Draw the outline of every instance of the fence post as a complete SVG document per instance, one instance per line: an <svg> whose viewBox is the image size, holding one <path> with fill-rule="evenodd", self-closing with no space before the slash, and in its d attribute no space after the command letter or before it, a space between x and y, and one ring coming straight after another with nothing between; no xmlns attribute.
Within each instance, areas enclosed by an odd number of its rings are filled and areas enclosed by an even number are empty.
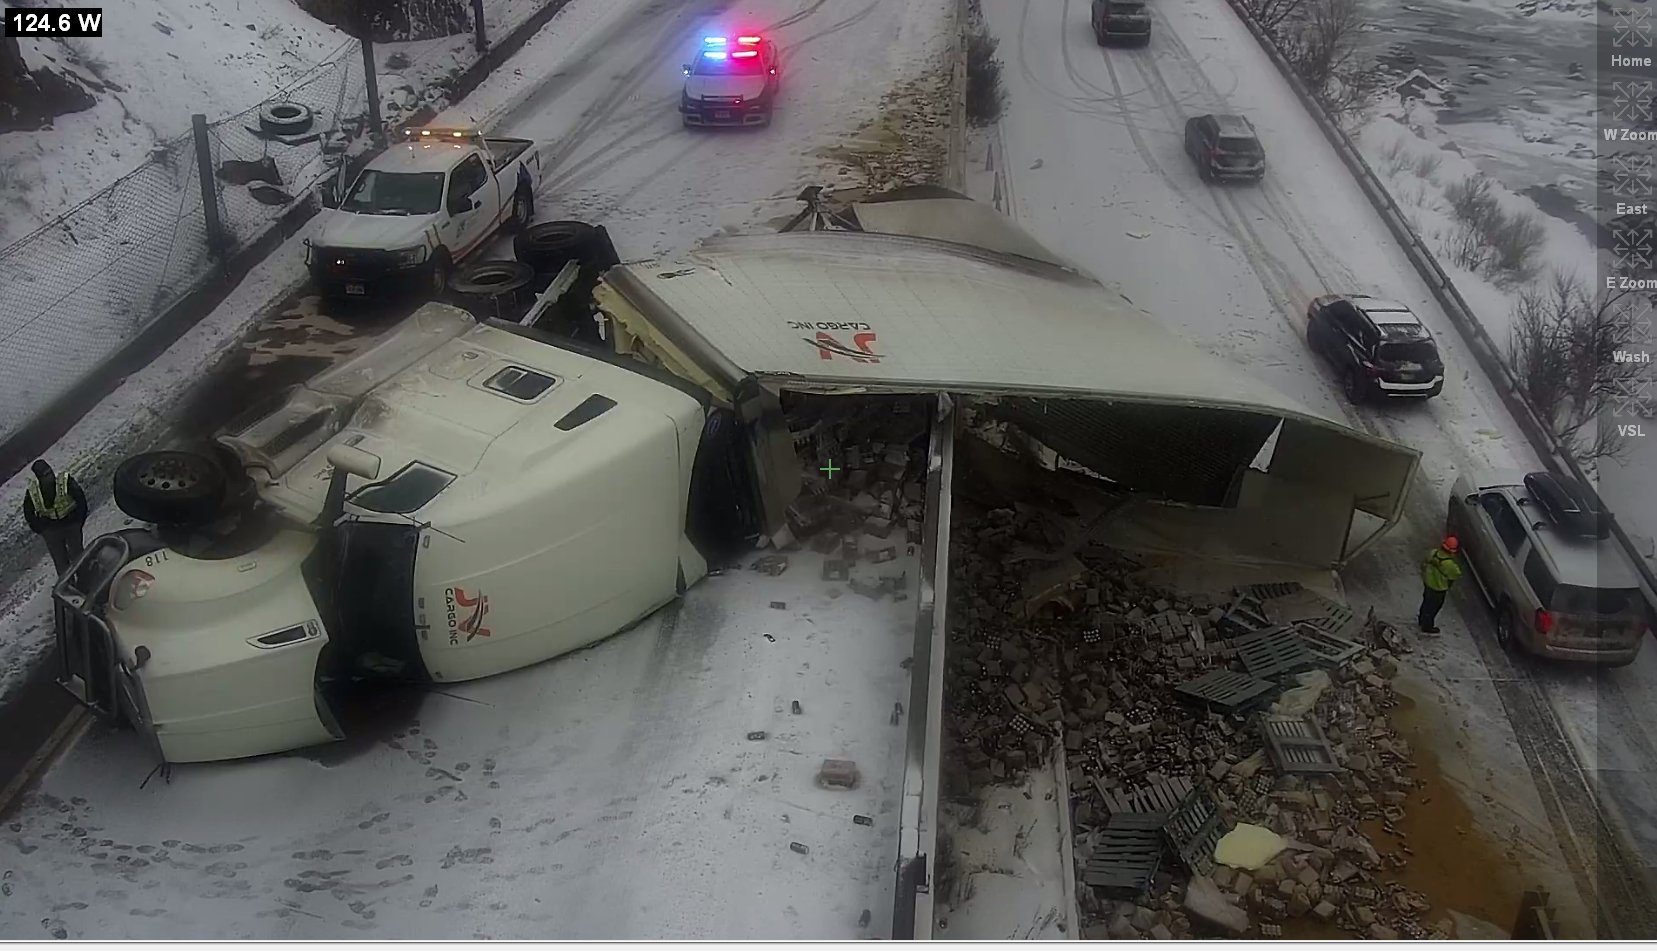
<svg viewBox="0 0 1657 951"><path fill-rule="evenodd" d="M486 52L488 48L488 43L484 18L483 0L470 0L473 13L475 28L475 48L480 54Z"/></svg>
<svg viewBox="0 0 1657 951"><path fill-rule="evenodd" d="M381 102L377 82L376 67L372 41L370 37L367 18L363 17L359 19L360 41L363 61L365 86L371 137L375 146L383 148L385 144L385 137L381 114Z"/></svg>
<svg viewBox="0 0 1657 951"><path fill-rule="evenodd" d="M192 114L192 126L199 177L207 246L213 258L221 263L226 259L227 242L220 213L207 120L205 114Z"/></svg>

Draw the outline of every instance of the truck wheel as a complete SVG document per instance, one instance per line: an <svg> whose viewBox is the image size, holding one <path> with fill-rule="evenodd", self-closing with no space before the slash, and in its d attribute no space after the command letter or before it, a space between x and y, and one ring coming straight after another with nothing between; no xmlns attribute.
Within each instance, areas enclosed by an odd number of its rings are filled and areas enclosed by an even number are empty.
<svg viewBox="0 0 1657 951"><path fill-rule="evenodd" d="M440 298L447 292L451 273L451 265L447 251L440 248L434 255L429 271L429 286L430 296L434 299Z"/></svg>
<svg viewBox="0 0 1657 951"><path fill-rule="evenodd" d="M309 107L299 103L286 101L268 103L261 108L259 116L260 129L271 135L292 135L304 133L310 129L314 122L314 113Z"/></svg>
<svg viewBox="0 0 1657 951"><path fill-rule="evenodd" d="M1495 634L1498 644L1506 651L1512 652L1516 646L1513 612L1511 606L1508 602L1504 601L1497 605L1495 620Z"/></svg>
<svg viewBox="0 0 1657 951"><path fill-rule="evenodd" d="M534 214L534 200L532 196L521 190L514 197L511 216L508 223L508 229L514 233L523 231L533 222Z"/></svg>
<svg viewBox="0 0 1657 951"><path fill-rule="evenodd" d="M122 512L137 520L164 525L187 525L208 521L218 514L225 497L228 480L226 473L215 459L202 453L177 450L165 450L143 453L129 458L118 467L113 476L113 498Z"/></svg>
<svg viewBox="0 0 1657 951"><path fill-rule="evenodd" d="M1349 369L1345 375L1343 382L1343 391L1349 402L1355 405L1361 405L1366 401L1367 389L1362 377L1356 369Z"/></svg>
<svg viewBox="0 0 1657 951"><path fill-rule="evenodd" d="M541 275L554 275L567 262L574 260L584 263L592 263L599 254L598 232L594 226L584 222L569 220L535 223L514 238L514 256L518 261L528 265Z"/></svg>

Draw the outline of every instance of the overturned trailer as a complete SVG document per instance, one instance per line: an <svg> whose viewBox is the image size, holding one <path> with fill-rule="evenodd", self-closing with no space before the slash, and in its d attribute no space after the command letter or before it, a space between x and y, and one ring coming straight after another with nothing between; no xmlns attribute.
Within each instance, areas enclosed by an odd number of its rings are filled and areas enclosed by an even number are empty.
<svg viewBox="0 0 1657 951"><path fill-rule="evenodd" d="M1128 500L1108 523L1113 544L1224 559L1338 568L1399 518L1418 454L1323 418L1169 334L1148 315L1039 245L991 209L950 194L912 193L811 217L822 230L715 239L680 259L613 266L593 295L604 341L599 351L492 321L477 325L431 310L361 360L343 365L217 440L224 465L254 500L231 510L267 514L226 526L157 524L100 538L56 589L65 686L98 711L140 727L167 761L227 759L339 739L326 697L332 684L375 673L458 682L526 666L601 640L692 590L722 544L792 545L803 485L784 408L792 402L919 394L935 409L927 440L913 649L908 663L903 776L884 775L876 785L902 789L894 836L852 846L862 868L892 860L863 853L895 840L896 873L880 891L892 901L891 936L930 934L950 513L958 435L968 418L1002 428L1005 448L1049 468L1066 468ZM653 838L704 841L680 809L663 807ZM822 870L802 897L863 879ZM832 730L809 748L885 744ZM814 623L830 625L851 606L826 598ZM721 889L720 880L679 878L686 895ZM812 793L780 786L778 806Z"/></svg>
<svg viewBox="0 0 1657 951"><path fill-rule="evenodd" d="M617 350L715 389L754 384L778 393L858 394L935 393L939 410L930 443L921 603L917 623L893 920L894 938L931 936L936 865L949 538L958 435L988 419L1005 424L1003 448L1046 468L1080 471L1128 502L1104 525L1113 546L1231 562L1338 570L1399 521L1420 453L1319 416L1222 360L1184 343L1123 297L1050 252L990 207L941 189L920 187L830 211L813 188L800 196L809 205L784 234L713 239L682 260L619 266L596 292L602 321Z"/></svg>

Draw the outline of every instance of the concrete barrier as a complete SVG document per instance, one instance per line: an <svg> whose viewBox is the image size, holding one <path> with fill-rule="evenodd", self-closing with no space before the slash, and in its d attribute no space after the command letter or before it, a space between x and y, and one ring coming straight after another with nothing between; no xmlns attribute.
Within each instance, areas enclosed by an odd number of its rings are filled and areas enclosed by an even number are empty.
<svg viewBox="0 0 1657 951"><path fill-rule="evenodd" d="M1353 177L1472 352L1526 438L1546 466L1557 474L1568 475L1592 486L1582 466L1524 400L1514 374L1503 357L1503 349L1493 339L1385 187L1383 183L1352 142L1293 69L1271 38L1240 0L1225 0L1275 65ZM1615 516L1610 519L1613 534L1644 579L1648 603L1657 598L1657 578Z"/></svg>

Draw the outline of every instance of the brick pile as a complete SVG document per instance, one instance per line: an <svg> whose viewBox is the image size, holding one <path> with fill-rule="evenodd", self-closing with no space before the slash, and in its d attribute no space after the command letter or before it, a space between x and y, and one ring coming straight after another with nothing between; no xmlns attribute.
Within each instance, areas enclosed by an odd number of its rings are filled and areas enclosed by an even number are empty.
<svg viewBox="0 0 1657 951"><path fill-rule="evenodd" d="M1262 869L1247 873L1215 865L1209 877L1216 888L1189 889L1192 873L1169 853L1143 894L1110 896L1079 885L1086 937L1127 939L1218 934L1273 935L1287 919L1310 919L1374 938L1434 936L1448 926L1424 923L1431 909L1425 897L1386 880L1411 860L1409 844L1383 852L1362 830L1370 822L1404 841L1399 824L1415 784L1410 746L1392 728L1387 714L1399 704L1391 682L1398 672L1396 633L1370 624L1361 631L1365 649L1326 675L1300 673L1301 683L1327 684L1306 716L1320 727L1338 771L1324 776L1280 771L1262 742L1252 711L1209 710L1181 701L1173 688L1211 670L1242 670L1236 645L1243 629L1223 620L1237 593L1195 594L1166 590L1146 581L1143 567L1124 553L1101 548L1063 549L1063 520L1049 511L1023 505L973 511L958 498L952 548L944 762L945 795L971 796L989 784L1018 783L1060 751L1066 756L1078 866L1085 866L1112 807L1124 793L1172 780L1188 780L1216 800L1226 828L1241 821L1265 826L1292 841L1290 847ZM1301 617L1273 617L1275 600L1264 600L1266 620L1280 623ZM1246 927L1227 909L1214 907L1217 899L1247 913Z"/></svg>

